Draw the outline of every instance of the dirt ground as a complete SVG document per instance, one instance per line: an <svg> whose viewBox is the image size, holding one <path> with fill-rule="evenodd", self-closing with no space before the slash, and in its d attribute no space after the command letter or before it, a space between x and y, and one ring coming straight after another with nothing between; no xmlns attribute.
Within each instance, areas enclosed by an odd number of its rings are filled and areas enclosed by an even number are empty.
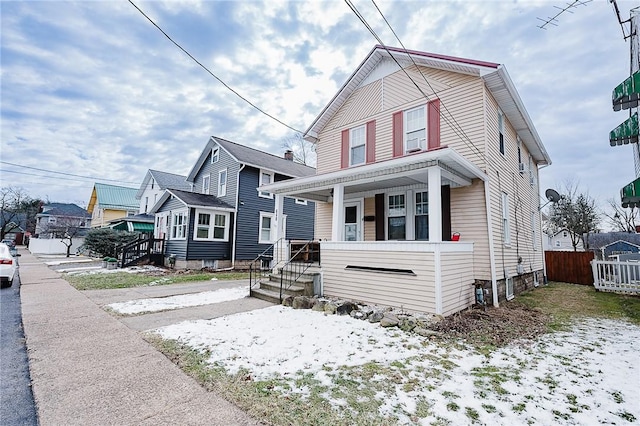
<svg viewBox="0 0 640 426"><path fill-rule="evenodd" d="M447 336L462 338L473 344L487 344L497 346L502 346L521 339L533 339L545 333L549 332L550 316L515 301L503 303L497 308L490 307L485 310L480 309L471 309L450 316L430 327L434 330L443 333Z"/></svg>

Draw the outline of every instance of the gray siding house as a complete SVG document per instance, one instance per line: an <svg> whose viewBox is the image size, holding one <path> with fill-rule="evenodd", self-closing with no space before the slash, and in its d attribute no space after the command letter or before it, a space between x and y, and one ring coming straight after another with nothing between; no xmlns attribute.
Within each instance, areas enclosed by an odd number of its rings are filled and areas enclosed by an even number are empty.
<svg viewBox="0 0 640 426"><path fill-rule="evenodd" d="M314 168L294 162L287 152L283 158L216 137L211 136L185 181L192 186L192 191L185 191L168 189L151 210L156 218L156 237L167 239L166 254L175 256L177 268L200 268L205 267L220 268L245 266L281 238L288 240L310 240L314 238L315 202L285 198L283 204L284 227L280 231L276 227L276 205L274 195L257 189L260 185L296 178L316 175Z"/></svg>

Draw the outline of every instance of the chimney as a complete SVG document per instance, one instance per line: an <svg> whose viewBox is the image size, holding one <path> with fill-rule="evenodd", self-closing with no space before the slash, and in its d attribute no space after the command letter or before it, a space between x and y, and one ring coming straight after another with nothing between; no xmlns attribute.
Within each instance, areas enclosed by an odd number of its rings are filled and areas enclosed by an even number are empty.
<svg viewBox="0 0 640 426"><path fill-rule="evenodd" d="M293 161L294 157L293 155L293 151L291 150L286 150L284 154L284 159L288 160L289 161Z"/></svg>

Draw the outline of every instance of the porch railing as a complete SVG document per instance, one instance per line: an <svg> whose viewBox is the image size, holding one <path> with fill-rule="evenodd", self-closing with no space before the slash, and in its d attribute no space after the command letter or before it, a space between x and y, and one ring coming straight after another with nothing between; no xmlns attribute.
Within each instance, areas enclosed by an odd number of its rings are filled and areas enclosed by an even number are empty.
<svg viewBox="0 0 640 426"><path fill-rule="evenodd" d="M591 260L594 282L594 286L597 290L604 291L609 291L619 293L640 294L640 262L618 261L609 261Z"/></svg>
<svg viewBox="0 0 640 426"><path fill-rule="evenodd" d="M165 249L164 239L157 239L152 236L140 236L139 238L120 247L117 254L118 262L118 266L122 268L133 265L142 260L148 259L151 260L151 255L164 255L164 247Z"/></svg>
<svg viewBox="0 0 640 426"><path fill-rule="evenodd" d="M280 294L279 292L280 303L282 303L283 295L289 288L296 283L311 266L320 262L320 246L318 241L311 240L305 242L290 258L279 270L280 280Z"/></svg>
<svg viewBox="0 0 640 426"><path fill-rule="evenodd" d="M259 286L261 279L268 277L272 270L278 266L286 257L286 240L283 237L267 248L249 264L250 282L250 295L253 288Z"/></svg>

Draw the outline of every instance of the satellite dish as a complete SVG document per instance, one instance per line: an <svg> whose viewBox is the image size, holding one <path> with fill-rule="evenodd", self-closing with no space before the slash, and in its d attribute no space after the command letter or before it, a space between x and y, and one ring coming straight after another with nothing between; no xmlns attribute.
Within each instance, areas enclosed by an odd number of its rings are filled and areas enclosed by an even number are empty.
<svg viewBox="0 0 640 426"><path fill-rule="evenodd" d="M555 203L561 200L561 197L559 193L553 189L550 188L545 191L545 195L548 201L554 203Z"/></svg>

